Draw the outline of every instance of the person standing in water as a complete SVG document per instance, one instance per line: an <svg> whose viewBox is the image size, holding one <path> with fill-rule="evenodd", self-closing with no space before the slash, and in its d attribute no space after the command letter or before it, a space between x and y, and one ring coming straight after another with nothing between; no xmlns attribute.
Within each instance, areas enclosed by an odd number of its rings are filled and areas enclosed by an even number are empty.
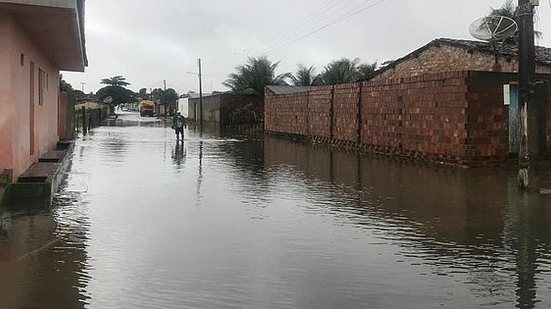
<svg viewBox="0 0 551 309"><path fill-rule="evenodd" d="M180 112L177 112L173 119L173 124L172 126L175 131L176 136L177 140L179 140L181 134L181 138L183 142L184 134L184 127L186 126L185 119L181 114Z"/></svg>

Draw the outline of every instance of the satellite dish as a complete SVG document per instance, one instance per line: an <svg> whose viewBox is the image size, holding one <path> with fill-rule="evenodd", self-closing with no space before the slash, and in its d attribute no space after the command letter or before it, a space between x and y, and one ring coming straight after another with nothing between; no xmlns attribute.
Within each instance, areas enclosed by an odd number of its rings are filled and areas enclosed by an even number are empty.
<svg viewBox="0 0 551 309"><path fill-rule="evenodd" d="M113 97L109 96L108 96L104 98L103 101L104 103L109 104L113 103Z"/></svg>
<svg viewBox="0 0 551 309"><path fill-rule="evenodd" d="M503 16L488 16L477 20L472 23L469 30L472 36L480 40L491 42L502 41L514 36L517 32L519 28L517 23L511 18Z"/></svg>

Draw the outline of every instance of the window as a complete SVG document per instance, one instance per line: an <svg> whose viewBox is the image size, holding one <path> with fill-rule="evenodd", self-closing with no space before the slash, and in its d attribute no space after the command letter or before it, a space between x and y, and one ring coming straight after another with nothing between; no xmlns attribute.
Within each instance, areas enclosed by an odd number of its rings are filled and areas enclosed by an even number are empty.
<svg viewBox="0 0 551 309"><path fill-rule="evenodd" d="M24 60L25 62L24 55L22 52L20 55L20 65L23 66L24 66Z"/></svg>
<svg viewBox="0 0 551 309"><path fill-rule="evenodd" d="M44 101L44 97L45 81L45 72L41 69L39 67L39 73L38 88L39 94L38 92L39 98L39 105L43 105Z"/></svg>

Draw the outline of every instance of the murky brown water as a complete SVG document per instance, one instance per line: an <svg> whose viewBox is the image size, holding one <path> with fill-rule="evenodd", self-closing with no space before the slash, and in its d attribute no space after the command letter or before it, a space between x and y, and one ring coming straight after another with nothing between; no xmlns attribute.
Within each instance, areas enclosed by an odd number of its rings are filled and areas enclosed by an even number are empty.
<svg viewBox="0 0 551 309"><path fill-rule="evenodd" d="M177 147L171 129L135 122L128 126L101 127L77 143L71 170L50 211L33 208L5 211L0 216L0 308L433 308L437 307L454 308L549 308L551 304L551 196L518 194L513 170L465 170L368 158L299 144L272 137L258 139L220 137L220 134L188 131L183 147Z"/></svg>

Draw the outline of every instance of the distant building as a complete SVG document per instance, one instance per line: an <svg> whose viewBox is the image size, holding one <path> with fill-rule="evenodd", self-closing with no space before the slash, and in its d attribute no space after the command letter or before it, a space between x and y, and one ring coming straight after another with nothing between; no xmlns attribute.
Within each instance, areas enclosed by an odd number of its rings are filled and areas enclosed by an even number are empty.
<svg viewBox="0 0 551 309"><path fill-rule="evenodd" d="M84 0L0 0L0 85L0 172L3 182L15 180L45 153L54 148L60 137L64 137L64 130L67 116L65 112L67 101L60 98L60 70L83 72L87 62L84 35Z"/></svg>
<svg viewBox="0 0 551 309"><path fill-rule="evenodd" d="M200 99L197 93L192 93L188 99L188 117L195 121L200 121L202 115L204 122L209 123L216 123L222 125L252 124L261 123L263 119L264 104L261 96L255 95L244 95L228 93L223 93L203 94L203 112L200 111Z"/></svg>

